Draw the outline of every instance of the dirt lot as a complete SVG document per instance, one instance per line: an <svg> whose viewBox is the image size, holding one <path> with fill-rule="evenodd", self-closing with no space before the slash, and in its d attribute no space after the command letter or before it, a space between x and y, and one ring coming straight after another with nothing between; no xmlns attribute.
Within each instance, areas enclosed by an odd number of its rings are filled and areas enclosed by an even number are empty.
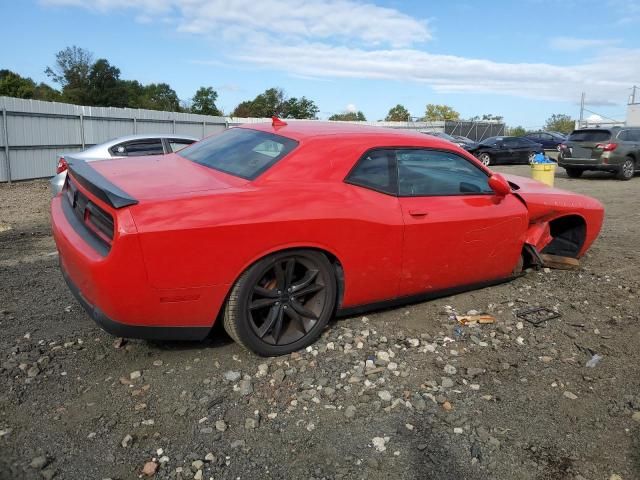
<svg viewBox="0 0 640 480"><path fill-rule="evenodd" d="M244 352L217 329L205 343L151 343L134 339L121 344L95 326L68 292L60 274L48 222L48 189L43 180L0 187L0 479L138 479L146 462L155 461L157 479L303 478L564 479L640 479L640 407L639 260L640 214L637 205L640 177L626 183L613 180L607 175L591 174L574 181L558 172L557 186L597 197L606 205L605 229L578 271L532 271L511 283L407 307L335 321L313 348L283 358L261 359ZM515 318L514 311L536 305L557 309L563 316L537 327ZM498 319L495 325L457 328L450 318L451 308L460 313L472 310L491 313ZM527 175L528 167L498 167L500 171ZM593 369L585 365L595 352L603 358ZM373 360L377 368L367 368L366 360Z"/></svg>

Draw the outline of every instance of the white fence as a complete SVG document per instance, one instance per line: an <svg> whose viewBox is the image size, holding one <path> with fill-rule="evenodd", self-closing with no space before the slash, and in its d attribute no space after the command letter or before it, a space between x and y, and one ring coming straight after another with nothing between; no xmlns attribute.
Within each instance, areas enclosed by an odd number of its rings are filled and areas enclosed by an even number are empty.
<svg viewBox="0 0 640 480"><path fill-rule="evenodd" d="M228 127L226 118L182 113L123 108L90 107L51 102L18 99L9 97L0 97L0 110L2 114L0 121L0 181L10 181L51 176L55 174L56 160L56 153L77 151L119 136L141 133L171 133L188 135L200 138L224 129Z"/></svg>
<svg viewBox="0 0 640 480"><path fill-rule="evenodd" d="M168 133L188 135L201 138L235 125L271 121L264 118L246 118L220 117L183 113L123 108L81 106L61 103L19 99L10 97L0 97L0 182L47 177L55 174L57 153L79 151L85 148L120 136L147 133ZM495 122L468 122L464 121L412 122L348 122L376 126L423 131L436 131L466 136L477 141L490 136L504 135L504 124Z"/></svg>

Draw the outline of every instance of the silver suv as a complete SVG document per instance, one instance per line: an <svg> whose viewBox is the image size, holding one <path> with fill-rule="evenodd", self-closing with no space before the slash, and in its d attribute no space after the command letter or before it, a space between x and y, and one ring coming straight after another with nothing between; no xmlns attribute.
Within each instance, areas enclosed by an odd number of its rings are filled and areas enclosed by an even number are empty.
<svg viewBox="0 0 640 480"><path fill-rule="evenodd" d="M565 169L569 178L579 178L585 170L590 170L608 171L616 174L617 179L630 180L640 168L640 127L613 127L611 128L594 128L574 130L569 136L566 141L561 144L557 164Z"/></svg>

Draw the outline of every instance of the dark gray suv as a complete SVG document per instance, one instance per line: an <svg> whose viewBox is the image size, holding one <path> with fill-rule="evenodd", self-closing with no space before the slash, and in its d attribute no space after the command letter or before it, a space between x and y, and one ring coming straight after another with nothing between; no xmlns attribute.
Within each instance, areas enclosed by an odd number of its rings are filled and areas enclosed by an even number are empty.
<svg viewBox="0 0 640 480"><path fill-rule="evenodd" d="M561 146L557 164L565 169L570 178L579 178L585 170L596 170L613 172L621 180L630 180L640 168L640 127L614 127L610 128L594 128L574 130Z"/></svg>

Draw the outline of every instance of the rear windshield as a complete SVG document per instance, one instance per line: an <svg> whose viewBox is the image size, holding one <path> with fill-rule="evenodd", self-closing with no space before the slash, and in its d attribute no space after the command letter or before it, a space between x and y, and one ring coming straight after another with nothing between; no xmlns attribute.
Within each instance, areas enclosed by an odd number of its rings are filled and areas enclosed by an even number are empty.
<svg viewBox="0 0 640 480"><path fill-rule="evenodd" d="M607 130L600 130L591 129L587 130L578 130L574 131L569 135L568 140L571 141L600 142L607 141L611 138L611 132Z"/></svg>
<svg viewBox="0 0 640 480"><path fill-rule="evenodd" d="M294 149L298 143L294 140L274 134L243 128L232 128L180 150L178 154L187 159L205 166L236 176L246 179L253 180Z"/></svg>

